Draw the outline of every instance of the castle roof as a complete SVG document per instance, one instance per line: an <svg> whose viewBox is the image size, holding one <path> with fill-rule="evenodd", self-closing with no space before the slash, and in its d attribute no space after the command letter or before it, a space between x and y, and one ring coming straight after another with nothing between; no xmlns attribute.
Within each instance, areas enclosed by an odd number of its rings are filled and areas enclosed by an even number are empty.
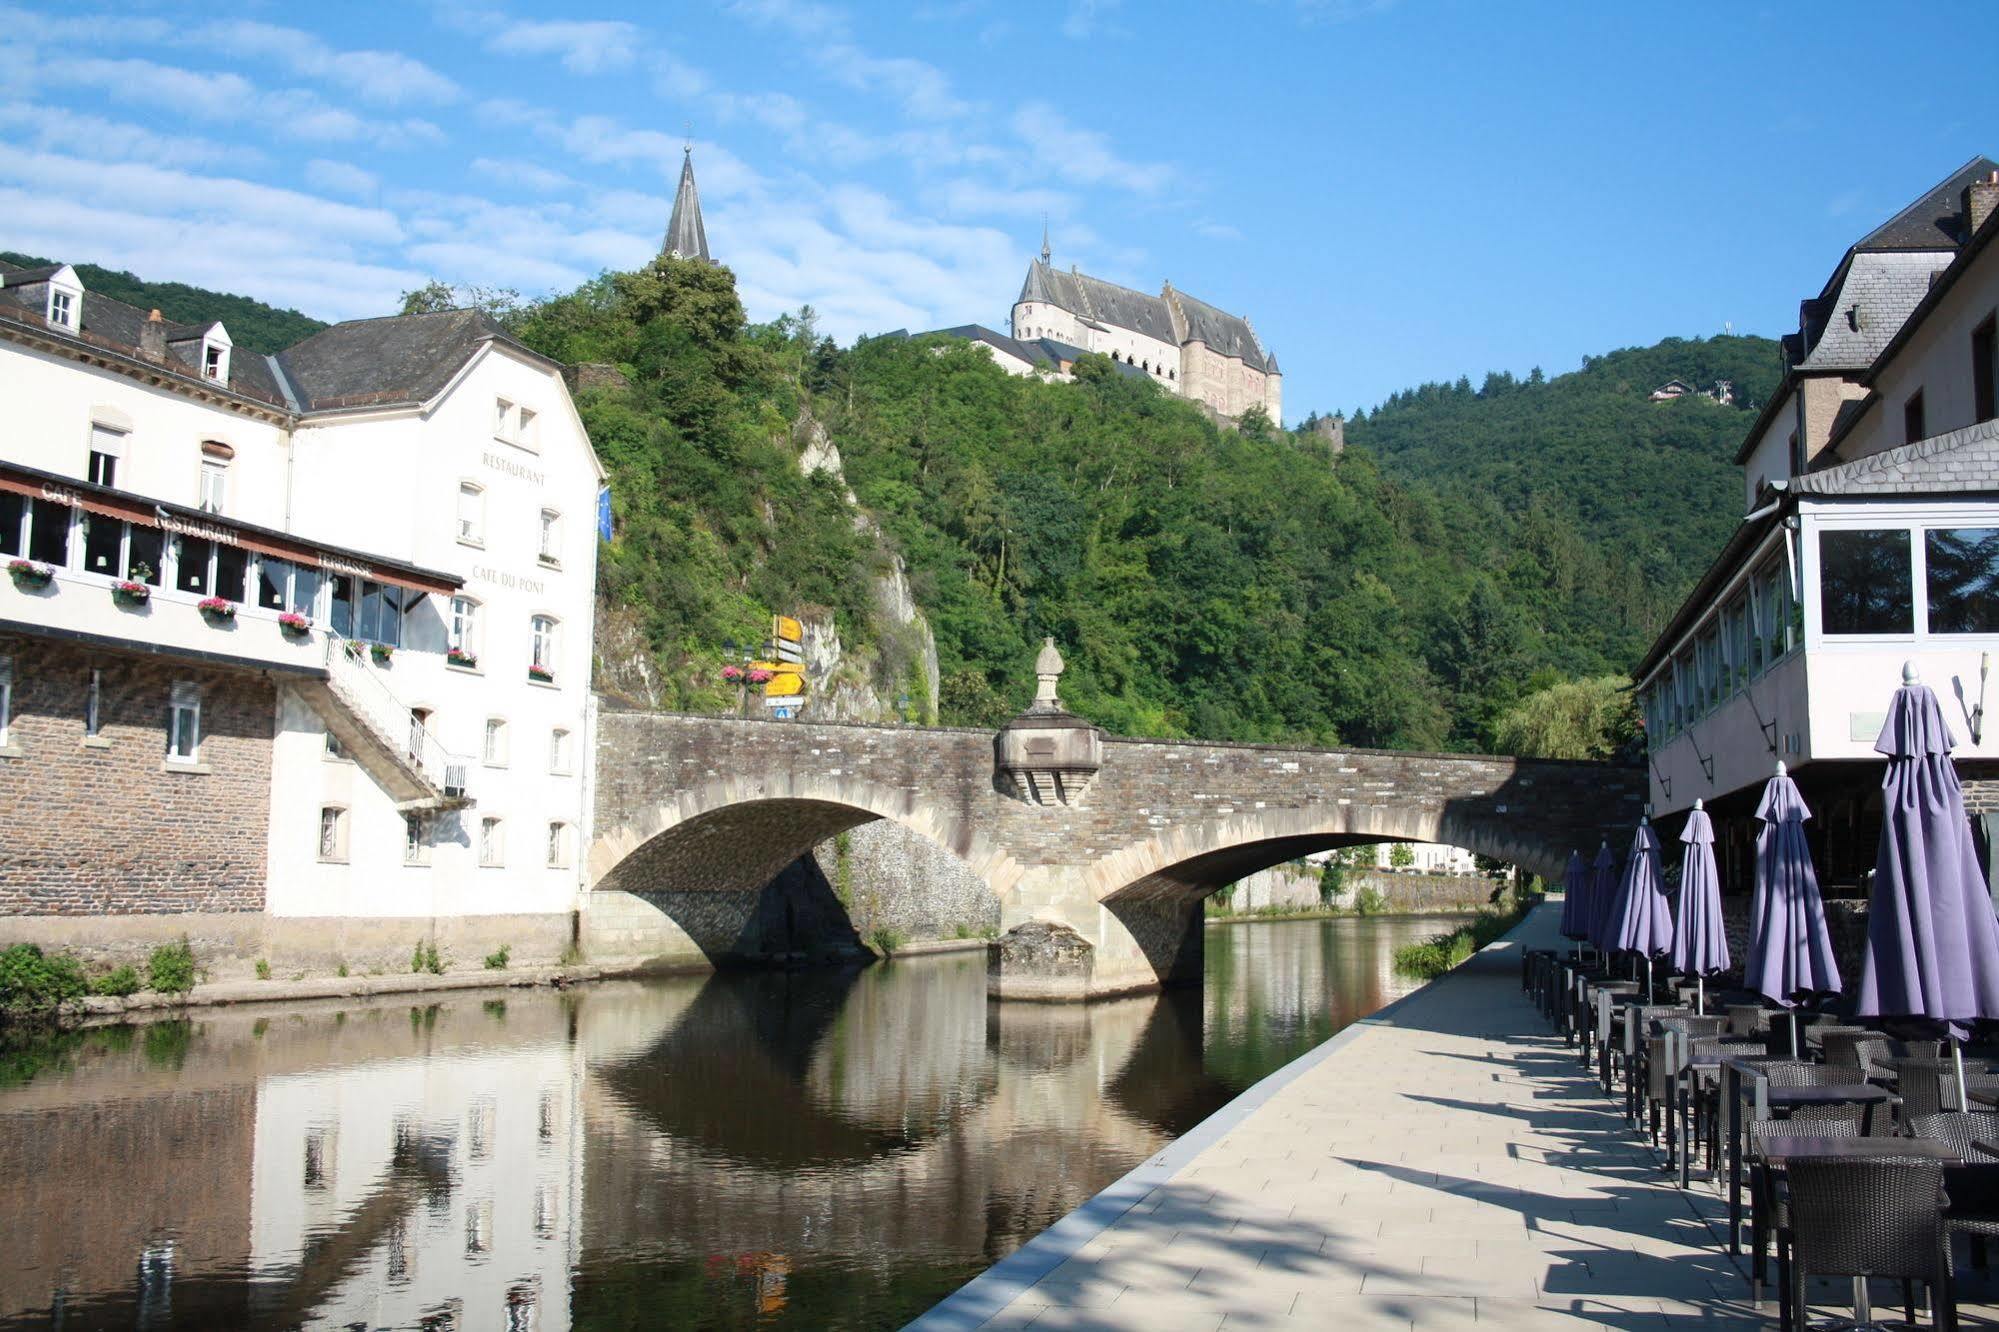
<svg viewBox="0 0 1999 1332"><path fill-rule="evenodd" d="M707 245L689 147L684 149L683 166L662 247L664 253L683 258L712 262Z"/></svg>
<svg viewBox="0 0 1999 1332"><path fill-rule="evenodd" d="M1245 317L1233 315L1166 285L1161 296L1150 295L1070 269L1067 273L1055 268L1045 257L1032 261L1016 303L1037 302L1056 306L1095 326L1122 328L1173 346L1198 341L1219 355L1238 358L1252 368L1265 373L1278 374L1276 360L1263 346Z"/></svg>
<svg viewBox="0 0 1999 1332"><path fill-rule="evenodd" d="M1240 359L1249 367L1267 373L1276 373L1276 364L1263 347L1246 318L1230 314L1172 288L1169 283L1164 299L1177 307L1183 316L1185 332L1180 342L1200 341L1215 353Z"/></svg>
<svg viewBox="0 0 1999 1332"><path fill-rule="evenodd" d="M1172 346L1179 342L1166 300L1084 274L1072 268L1067 273L1056 269L1047 260L1033 260L1019 300L1049 303L1092 323L1126 329Z"/></svg>

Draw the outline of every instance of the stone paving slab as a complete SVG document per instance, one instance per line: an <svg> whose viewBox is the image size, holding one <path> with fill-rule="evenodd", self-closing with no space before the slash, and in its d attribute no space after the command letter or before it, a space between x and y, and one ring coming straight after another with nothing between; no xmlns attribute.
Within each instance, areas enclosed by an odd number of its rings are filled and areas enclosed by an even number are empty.
<svg viewBox="0 0 1999 1332"><path fill-rule="evenodd" d="M1315 1325L1345 1329L1701 1328L1710 1332L1776 1327L1775 1304L1751 1305L1745 1271L1724 1248L1725 1205L1705 1186L1681 1191L1647 1147L1519 990L1519 949L1554 945L1560 906L1544 905L1507 939L1286 1069L910 1326L917 1329L1226 1329ZM1963 1303L1963 1326L1999 1326L1991 1305ZM1813 1295L1836 1310L1845 1290L1826 1283Z"/></svg>

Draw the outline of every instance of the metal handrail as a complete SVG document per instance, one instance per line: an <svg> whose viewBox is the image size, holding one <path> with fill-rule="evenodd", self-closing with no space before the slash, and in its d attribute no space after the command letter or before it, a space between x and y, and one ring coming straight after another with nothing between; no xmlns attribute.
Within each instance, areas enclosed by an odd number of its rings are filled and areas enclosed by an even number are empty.
<svg viewBox="0 0 1999 1332"><path fill-rule="evenodd" d="M469 756L450 753L395 694L384 679L365 664L372 646L367 640L351 639L329 629L325 634L325 653L328 679L354 711L377 731L380 738L399 752L432 785L449 798L465 795L471 763Z"/></svg>

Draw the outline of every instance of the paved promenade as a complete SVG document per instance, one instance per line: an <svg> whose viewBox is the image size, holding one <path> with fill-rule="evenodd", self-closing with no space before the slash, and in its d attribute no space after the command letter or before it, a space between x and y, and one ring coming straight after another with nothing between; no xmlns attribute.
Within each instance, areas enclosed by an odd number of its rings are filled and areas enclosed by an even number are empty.
<svg viewBox="0 0 1999 1332"><path fill-rule="evenodd" d="M1721 1204L1708 1190L1679 1191L1519 990L1519 948L1553 944L1559 908L1544 906L1507 940L1281 1072L913 1325L921 1329L978 1328L1200 1330L1313 1325L1336 1329L1774 1327L1774 1302L1757 1317L1744 1280L1719 1243Z"/></svg>

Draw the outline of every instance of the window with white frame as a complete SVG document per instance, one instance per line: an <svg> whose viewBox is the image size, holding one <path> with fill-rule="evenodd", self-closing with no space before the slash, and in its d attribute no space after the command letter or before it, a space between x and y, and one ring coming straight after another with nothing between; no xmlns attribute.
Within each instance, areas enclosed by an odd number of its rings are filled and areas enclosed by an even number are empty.
<svg viewBox="0 0 1999 1332"><path fill-rule="evenodd" d="M554 618L546 615L531 616L531 669L545 675L552 675L557 659L559 624Z"/></svg>
<svg viewBox="0 0 1999 1332"><path fill-rule="evenodd" d="M538 555L541 562L552 565L559 563L560 539L560 513L552 508L543 508L540 512Z"/></svg>
<svg viewBox="0 0 1999 1332"><path fill-rule="evenodd" d="M459 487L457 517L457 540L466 544L483 546L485 525L485 499L483 487L473 482L462 482Z"/></svg>
<svg viewBox="0 0 1999 1332"><path fill-rule="evenodd" d="M332 575L330 579L330 617L332 631L338 635L398 647L402 646L405 618L420 608L427 593L345 575Z"/></svg>
<svg viewBox="0 0 1999 1332"><path fill-rule="evenodd" d="M198 507L205 512L220 514L224 511L227 477L227 461L214 457L205 457L201 459L198 483Z"/></svg>
<svg viewBox="0 0 1999 1332"><path fill-rule="evenodd" d="M259 558L255 588L256 604L264 609L281 612L293 612L310 619L317 613L319 592L325 577L319 569L268 556Z"/></svg>
<svg viewBox="0 0 1999 1332"><path fill-rule="evenodd" d="M451 652L465 656L475 663L479 650L479 619L480 603L473 598L461 595L452 597L448 645Z"/></svg>
<svg viewBox="0 0 1999 1332"><path fill-rule="evenodd" d="M334 863L343 862L348 859L348 812L344 807L329 805L321 808L319 816L319 835L317 856L320 861Z"/></svg>
<svg viewBox="0 0 1999 1332"><path fill-rule="evenodd" d="M75 299L72 293L58 289L52 286L49 293L47 316L48 322L54 325L72 329L76 328L75 307Z"/></svg>
<svg viewBox="0 0 1999 1332"><path fill-rule="evenodd" d="M409 813L404 815L405 827L404 860L405 865L424 865L429 863L430 829L428 816L421 813Z"/></svg>
<svg viewBox="0 0 1999 1332"><path fill-rule="evenodd" d="M480 825L479 861L480 867L502 867L504 854L502 820L495 815L482 818Z"/></svg>
<svg viewBox="0 0 1999 1332"><path fill-rule="evenodd" d="M538 446L538 414L532 409L523 406L518 409L516 430L512 441L523 447L532 450Z"/></svg>
<svg viewBox="0 0 1999 1332"><path fill-rule="evenodd" d="M496 398L494 432L496 438L506 442L514 442L518 419L515 404L504 398Z"/></svg>
<svg viewBox="0 0 1999 1332"><path fill-rule="evenodd" d="M564 728L553 728L550 734L549 759L549 770L551 774L564 775L570 773L570 732Z"/></svg>
<svg viewBox="0 0 1999 1332"><path fill-rule="evenodd" d="M166 759L170 763L193 764L200 762L201 724L201 693L199 685L189 681L180 681L172 684L169 700Z"/></svg>
<svg viewBox="0 0 1999 1332"><path fill-rule="evenodd" d="M502 718L490 717L485 721L483 747L483 760L486 766L503 767L507 762L507 722Z"/></svg>
<svg viewBox="0 0 1999 1332"><path fill-rule="evenodd" d="M94 485L113 487L117 486L117 471L123 455L127 435L126 431L99 423L93 422L91 428L87 472L87 480Z"/></svg>
<svg viewBox="0 0 1999 1332"><path fill-rule="evenodd" d="M566 823L552 820L548 825L546 852L546 863L548 868L566 868L568 863L569 830Z"/></svg>
<svg viewBox="0 0 1999 1332"><path fill-rule="evenodd" d="M12 705L13 667L11 658L0 657L0 748L12 744Z"/></svg>
<svg viewBox="0 0 1999 1332"><path fill-rule="evenodd" d="M227 382L229 375L230 345L215 338L205 338L202 345L202 372L204 377L217 382Z"/></svg>

